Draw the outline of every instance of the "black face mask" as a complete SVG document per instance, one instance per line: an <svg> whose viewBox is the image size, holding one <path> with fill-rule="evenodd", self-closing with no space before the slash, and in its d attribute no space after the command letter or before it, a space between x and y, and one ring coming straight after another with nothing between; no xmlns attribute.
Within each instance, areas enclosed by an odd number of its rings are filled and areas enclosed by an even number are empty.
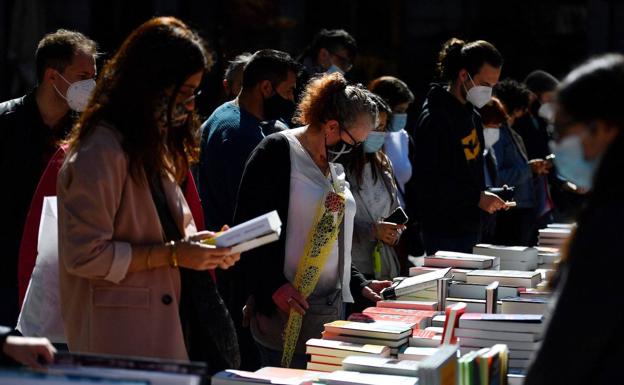
<svg viewBox="0 0 624 385"><path fill-rule="evenodd" d="M284 98L278 93L275 90L274 93L270 98L264 99L264 116L265 120L276 120L280 119L288 123L292 120L295 110L295 106L294 102Z"/></svg>
<svg viewBox="0 0 624 385"><path fill-rule="evenodd" d="M339 163L344 164L348 162L354 152L354 145L347 143L341 139L334 145L328 146L330 145L325 144L327 156L328 161L334 163Z"/></svg>

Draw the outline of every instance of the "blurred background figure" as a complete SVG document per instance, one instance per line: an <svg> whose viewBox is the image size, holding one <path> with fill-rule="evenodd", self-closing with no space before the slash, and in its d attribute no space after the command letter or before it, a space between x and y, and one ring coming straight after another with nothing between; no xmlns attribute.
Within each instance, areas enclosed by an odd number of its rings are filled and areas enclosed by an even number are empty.
<svg viewBox="0 0 624 385"><path fill-rule="evenodd" d="M243 70L245 66L251 58L253 54L245 52L235 57L229 64L224 73L223 84L226 100L231 100L237 97L241 91L242 85Z"/></svg>

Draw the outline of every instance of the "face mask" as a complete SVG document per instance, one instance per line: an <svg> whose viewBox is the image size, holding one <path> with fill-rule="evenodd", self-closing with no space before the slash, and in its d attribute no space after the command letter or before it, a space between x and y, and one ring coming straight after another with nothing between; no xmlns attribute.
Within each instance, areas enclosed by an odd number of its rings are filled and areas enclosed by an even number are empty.
<svg viewBox="0 0 624 385"><path fill-rule="evenodd" d="M161 130L166 131L168 124L168 110L170 102L170 98L168 95L164 94L161 99L157 108L156 117L156 121ZM184 125L187 121L190 113L184 105L183 103L176 103L173 107L171 114L171 128L178 128Z"/></svg>
<svg viewBox="0 0 624 385"><path fill-rule="evenodd" d="M387 129L391 132L396 132L400 131L406 127L407 119L407 114L405 113L396 113L394 114L393 114L391 123Z"/></svg>
<svg viewBox="0 0 624 385"><path fill-rule="evenodd" d="M58 94L67 101L69 107L74 111L81 112L85 110L92 93L96 85L95 79L88 79L71 83L58 72L59 76L69 85L67 92L67 96L63 95L53 83L53 86Z"/></svg>
<svg viewBox="0 0 624 385"><path fill-rule="evenodd" d="M466 100L476 107L481 108L487 104L491 100L492 94L492 87L482 86L476 86L469 73L468 75L474 86L469 90L467 90Z"/></svg>
<svg viewBox="0 0 624 385"><path fill-rule="evenodd" d="M270 97L264 100L264 116L265 120L276 120L281 119L289 123L294 114L295 108L294 102L284 98L278 93L274 90L274 94Z"/></svg>
<svg viewBox="0 0 624 385"><path fill-rule="evenodd" d="M350 144L345 142L341 139L334 145L327 145L326 138L325 139L325 144L328 160L330 162L345 162L348 160L348 156L352 153L354 146Z"/></svg>
<svg viewBox="0 0 624 385"><path fill-rule="evenodd" d="M555 114L555 109L552 103L545 103L540 106L540 107L537 114L548 122L552 123L554 122Z"/></svg>
<svg viewBox="0 0 624 385"><path fill-rule="evenodd" d="M329 74L337 72L344 76L345 73L346 72L339 67L334 64L332 64L326 71L326 72L324 73Z"/></svg>
<svg viewBox="0 0 624 385"><path fill-rule="evenodd" d="M383 145L385 141L386 133L384 132L378 132L374 131L370 132L367 138L363 144L365 153L374 153L380 150Z"/></svg>
<svg viewBox="0 0 624 385"><path fill-rule="evenodd" d="M487 127L483 129L484 137L486 147L490 148L499 140L500 136L500 129L496 127Z"/></svg>
<svg viewBox="0 0 624 385"><path fill-rule="evenodd" d="M588 161L584 158L583 147L581 142L581 138L577 135L570 135L556 144L554 153L555 157L554 161L557 168L557 171L560 176L581 188L588 189L592 187L593 178L598 162L597 160Z"/></svg>

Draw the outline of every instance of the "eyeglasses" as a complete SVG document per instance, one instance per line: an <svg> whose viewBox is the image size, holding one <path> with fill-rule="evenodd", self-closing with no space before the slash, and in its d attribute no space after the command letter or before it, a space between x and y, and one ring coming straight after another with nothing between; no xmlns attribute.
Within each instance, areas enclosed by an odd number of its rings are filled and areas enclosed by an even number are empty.
<svg viewBox="0 0 624 385"><path fill-rule="evenodd" d="M181 102L182 105L187 106L193 102L194 102L196 98L200 96L203 93L201 92L203 91L199 90L189 97L185 99Z"/></svg>
<svg viewBox="0 0 624 385"><path fill-rule="evenodd" d="M365 142L361 141L358 141L350 134L348 130L342 128L342 126L340 126L340 130L346 133L352 141L351 145L354 147L358 147L362 145Z"/></svg>
<svg viewBox="0 0 624 385"><path fill-rule="evenodd" d="M338 54L333 52L331 52L332 55L339 59L341 66L340 66L345 72L349 72L352 69L353 65L352 61L347 57Z"/></svg>

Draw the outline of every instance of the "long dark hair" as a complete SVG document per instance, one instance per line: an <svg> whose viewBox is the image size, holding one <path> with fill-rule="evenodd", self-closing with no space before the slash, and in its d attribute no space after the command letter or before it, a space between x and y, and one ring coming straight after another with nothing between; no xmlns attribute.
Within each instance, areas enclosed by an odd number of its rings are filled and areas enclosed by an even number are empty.
<svg viewBox="0 0 624 385"><path fill-rule="evenodd" d="M187 78L200 71L207 72L212 63L199 36L178 19L171 17L159 17L147 21L131 33L102 71L95 90L87 108L74 128L69 140L72 151L102 121L110 122L122 137L122 146L128 157L131 176L139 182L143 171L149 179L167 171L180 182L186 177L190 161L197 159L197 133L200 121L194 112L183 126L175 129L171 128L171 115L177 93ZM163 135L156 121L156 109L164 94L169 89L173 90L167 110L167 134Z"/></svg>

